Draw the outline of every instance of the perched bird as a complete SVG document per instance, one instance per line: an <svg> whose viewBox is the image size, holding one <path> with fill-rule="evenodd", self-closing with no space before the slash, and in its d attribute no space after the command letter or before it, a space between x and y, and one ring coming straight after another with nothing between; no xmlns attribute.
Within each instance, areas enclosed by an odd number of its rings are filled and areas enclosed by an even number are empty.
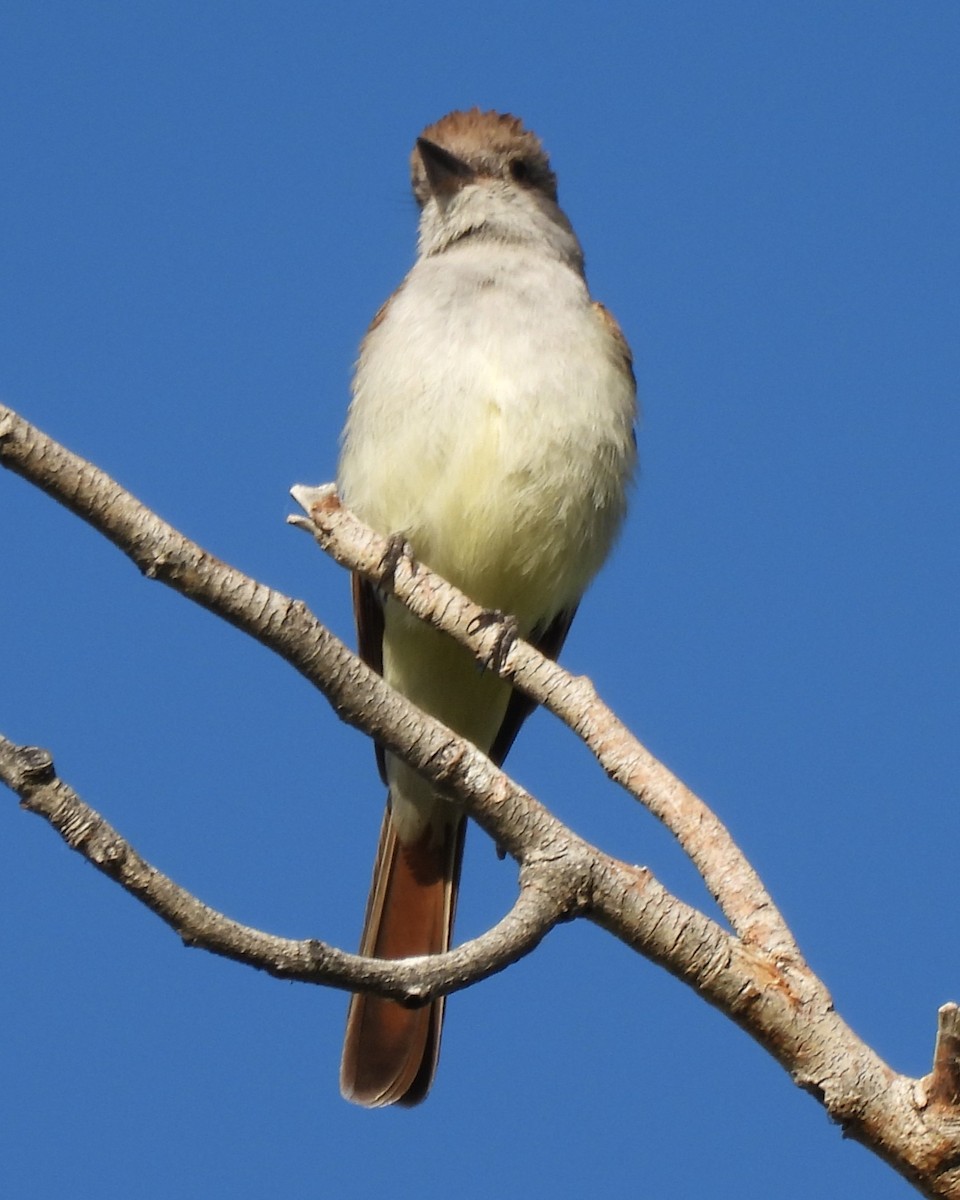
<svg viewBox="0 0 960 1200"><path fill-rule="evenodd" d="M376 314L359 351L337 482L342 501L377 532L405 537L415 556L485 607L514 615L520 634L552 657L558 654L582 595L611 548L624 516L627 489L635 467L635 385L629 348L612 316L587 292L582 249L557 200L557 181L539 139L512 115L474 110L452 112L424 130L412 153L412 186L420 209L418 258L402 283ZM389 792L360 947L362 954L389 959L442 952L450 945L464 837L464 813L397 758L378 750L378 761ZM360 653L392 686L500 763L534 704L491 672L483 673L466 651L357 576L352 583ZM341 1070L344 1097L366 1107L422 1101L436 1073L444 1000L414 1010L368 994L351 998Z"/></svg>

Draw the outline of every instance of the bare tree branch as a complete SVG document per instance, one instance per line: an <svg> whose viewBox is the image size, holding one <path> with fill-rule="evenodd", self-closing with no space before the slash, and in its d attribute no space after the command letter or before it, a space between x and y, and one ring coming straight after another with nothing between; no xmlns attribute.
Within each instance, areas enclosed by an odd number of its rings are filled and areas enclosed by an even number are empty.
<svg viewBox="0 0 960 1200"><path fill-rule="evenodd" d="M277 977L353 990L367 989L406 1003L423 1003L491 976L532 951L555 923L577 911L578 880L567 861L543 860L522 871L520 896L510 912L489 931L445 954L392 961L360 957L314 939L296 940L270 935L243 925L210 908L143 859L123 837L56 776L52 756L41 748L16 746L0 734L0 780L21 797L22 808L45 818L69 846L164 920L187 944L259 968Z"/></svg>
<svg viewBox="0 0 960 1200"><path fill-rule="evenodd" d="M457 738L441 723L421 713L373 672L313 616L304 603L275 591L232 568L175 530L99 469L64 448L0 404L0 462L31 481L105 535L147 575L226 620L278 654L323 693L342 720L368 733L419 771L443 793L457 795L474 818L515 858L544 849L554 836L552 817L538 805L535 823L523 805L536 803L471 745ZM532 824L541 832L535 844L530 841Z"/></svg>
<svg viewBox="0 0 960 1200"><path fill-rule="evenodd" d="M715 814L661 763L657 761L599 698L589 678L575 677L523 640L514 640L505 655L500 655L504 624L483 619L485 611L428 568L406 556L395 557L388 572L382 568L391 543L363 525L339 503L332 484L314 488L296 487L291 491L310 519L290 518L290 522L312 533L321 546L340 564L371 578L419 617L445 632L473 653L482 665L502 675L561 719L582 738L608 774L674 833L738 935L778 956L800 959L800 952L778 910L756 874Z"/></svg>
<svg viewBox="0 0 960 1200"><path fill-rule="evenodd" d="M482 662L501 672L569 722L598 755L610 775L629 789L676 833L731 921L734 935L667 892L647 870L615 861L575 835L473 748L415 709L368 670L307 611L306 607L227 566L172 529L96 468L66 451L0 405L0 460L81 516L121 548L145 572L226 619L278 653L320 688L342 718L367 731L465 807L521 864L521 892L515 907L493 930L445 955L396 962L360 958L321 943L272 937L217 914L153 868L55 776L49 754L0 740L0 778L21 796L24 806L46 818L69 844L167 921L188 942L288 978L374 992L417 1004L469 984L529 952L558 919L582 914L692 986L767 1049L846 1131L887 1161L926 1196L960 1198L960 1009L943 1006L932 1072L921 1080L898 1075L853 1033L834 1010L828 991L804 963L766 891L714 815L644 750L598 702L588 682L574 679L518 641L436 577L401 556L384 570L384 545L366 531L344 535L352 519L327 497L319 507L305 496L323 540L337 544L336 556L395 592L411 609L467 644Z"/></svg>

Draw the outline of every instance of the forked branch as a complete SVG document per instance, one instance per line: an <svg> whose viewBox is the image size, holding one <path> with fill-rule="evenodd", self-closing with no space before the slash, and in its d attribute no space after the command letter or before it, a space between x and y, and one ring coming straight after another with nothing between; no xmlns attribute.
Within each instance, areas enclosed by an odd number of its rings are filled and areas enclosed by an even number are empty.
<svg viewBox="0 0 960 1200"><path fill-rule="evenodd" d="M119 547L144 571L248 633L313 682L345 720L363 729L461 804L520 864L520 895L513 909L489 932L441 956L392 962L360 958L319 942L278 938L240 925L204 905L142 859L124 839L56 777L49 754L0 739L0 777L30 810L44 816L69 844L170 924L186 941L286 978L370 991L415 1004L463 987L528 954L557 920L579 915L593 921L695 988L763 1045L847 1132L886 1160L925 1195L960 1198L960 1019L955 1004L942 1008L933 1071L919 1081L893 1072L839 1017L822 982L809 970L765 889L714 814L644 749L598 700L588 681L572 677L522 642L511 644L504 630L438 577L401 555L384 571L384 544L339 507L329 490L297 492L311 519L298 518L337 559L391 589L402 603L467 645L487 669L498 670L568 723L593 750L609 774L674 831L732 924L733 934L665 890L648 870L617 862L576 836L480 753L411 705L352 655L302 604L244 576L185 538L102 473L0 405L0 461L71 509Z"/></svg>

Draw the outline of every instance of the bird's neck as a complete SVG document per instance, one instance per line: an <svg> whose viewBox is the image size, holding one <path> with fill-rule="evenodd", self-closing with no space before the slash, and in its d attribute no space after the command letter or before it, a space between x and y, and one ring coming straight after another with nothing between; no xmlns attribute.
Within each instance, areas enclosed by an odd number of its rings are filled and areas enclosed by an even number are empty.
<svg viewBox="0 0 960 1200"><path fill-rule="evenodd" d="M421 215L419 237L420 258L439 256L467 243L474 244L509 245L539 253L562 262L582 276L585 270L582 249L565 215L553 201L540 193L475 187L467 187L450 199L442 207L432 198L425 206Z"/></svg>

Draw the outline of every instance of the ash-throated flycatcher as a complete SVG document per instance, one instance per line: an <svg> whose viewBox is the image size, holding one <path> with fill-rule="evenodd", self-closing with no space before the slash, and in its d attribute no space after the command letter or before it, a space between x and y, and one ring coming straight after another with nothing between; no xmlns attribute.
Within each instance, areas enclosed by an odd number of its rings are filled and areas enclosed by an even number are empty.
<svg viewBox="0 0 960 1200"><path fill-rule="evenodd" d="M624 516L626 490L635 465L635 386L629 349L613 317L588 295L581 247L557 200L556 180L539 140L513 116L475 110L451 113L423 131L412 153L412 184L420 209L418 259L404 281L377 313L361 346L337 478L345 505L382 535L403 534L416 556L483 606L514 615L521 636L556 657L585 588L608 554ZM377 752L389 793L360 948L362 954L395 959L449 949L464 836L464 814L399 759ZM394 687L500 763L534 704L498 677L479 670L469 653L355 576L353 585L360 654ZM436 1069L444 1007L442 999L417 1010L362 993L351 999L341 1070L344 1097L362 1105L415 1104L425 1097Z"/></svg>

